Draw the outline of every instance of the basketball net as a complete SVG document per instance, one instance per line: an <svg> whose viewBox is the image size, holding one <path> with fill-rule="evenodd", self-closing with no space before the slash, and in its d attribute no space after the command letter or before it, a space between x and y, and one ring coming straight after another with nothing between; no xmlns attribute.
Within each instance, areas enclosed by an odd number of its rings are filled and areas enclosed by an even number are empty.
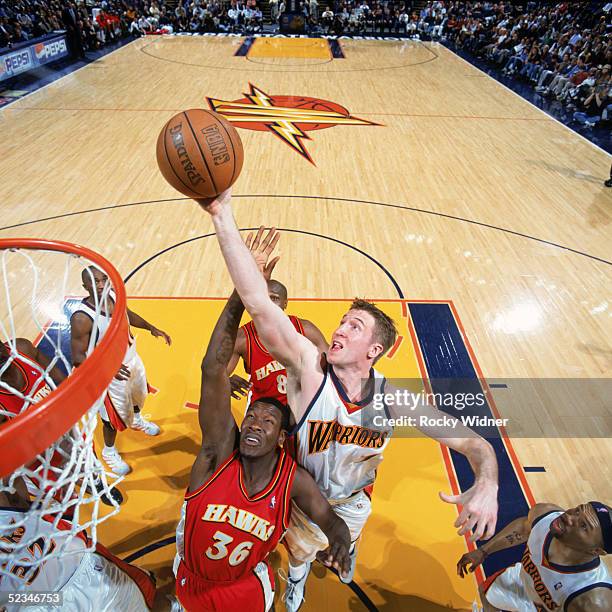
<svg viewBox="0 0 612 612"><path fill-rule="evenodd" d="M112 378L119 368L128 341L123 283L115 269L101 256L76 245L29 240L0 240L0 289L4 294L0 306L0 340L6 347L0 363L0 531L0 592L17 576L28 584L33 582L45 563L52 562L55 573L65 565L59 558L95 549L98 525L118 512L120 506L111 498L111 490L121 479L107 472L93 450L98 411ZM103 291L93 299L96 313L85 362L73 371L70 352L70 308L79 300L68 296L83 295L81 275L84 270L95 288L92 269L99 270L109 277ZM49 358L46 367L19 352L19 338L29 339ZM15 370L23 373L28 368L36 380L29 390L12 386L6 380L14 380ZM106 330L101 328L101 313L109 312L111 291L116 297L117 307ZM69 376L58 385L51 376L54 367L63 370ZM110 505L101 504L103 495Z"/></svg>

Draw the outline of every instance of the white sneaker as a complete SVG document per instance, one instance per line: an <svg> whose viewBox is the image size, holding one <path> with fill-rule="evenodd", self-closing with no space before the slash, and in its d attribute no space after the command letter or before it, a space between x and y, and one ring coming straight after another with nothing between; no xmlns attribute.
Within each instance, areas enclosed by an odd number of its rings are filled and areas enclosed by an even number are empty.
<svg viewBox="0 0 612 612"><path fill-rule="evenodd" d="M129 473L131 470L130 466L124 461L116 449L114 448L110 451L105 447L102 452L102 458L114 474L118 476L123 476Z"/></svg>
<svg viewBox="0 0 612 612"><path fill-rule="evenodd" d="M302 570L303 574L297 579L292 578L291 572L291 568L289 568L289 574L287 578L287 585L285 593L282 598L285 604L287 612L297 612L305 600L304 598L305 586L310 570L311 564L310 562L305 564L305 569Z"/></svg>
<svg viewBox="0 0 612 612"><path fill-rule="evenodd" d="M133 423L131 428L135 430L141 431L147 435L152 436L156 436L160 434L160 427L156 424L152 422L147 420L143 417L140 412L134 415Z"/></svg>

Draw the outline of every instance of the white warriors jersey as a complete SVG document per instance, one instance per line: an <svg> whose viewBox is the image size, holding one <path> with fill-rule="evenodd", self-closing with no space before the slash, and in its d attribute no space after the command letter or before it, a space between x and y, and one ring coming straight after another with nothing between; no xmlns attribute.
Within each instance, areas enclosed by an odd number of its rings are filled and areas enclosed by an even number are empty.
<svg viewBox="0 0 612 612"><path fill-rule="evenodd" d="M1 597L9 592L24 591L58 591L68 582L78 568L86 551L86 543L78 536L72 537L66 532L61 531L40 517L25 517L25 523L20 524L26 513L15 509L0 507L0 610L4 603ZM38 565L31 571L32 564L39 560L43 554L50 554L60 546L63 547L62 556L51 557ZM23 547L18 547L15 555L10 554L21 541L25 542ZM8 560L4 559L7 554L12 557Z"/></svg>
<svg viewBox="0 0 612 612"><path fill-rule="evenodd" d="M370 373L372 390L368 397L356 404L350 402L331 365L326 363L323 381L296 429L297 462L311 474L325 497L334 500L345 499L373 484L378 466L382 460L384 450L394 430L388 424L386 407L377 405L372 401L374 394L384 393L385 378L373 368Z"/></svg>
<svg viewBox="0 0 612 612"><path fill-rule="evenodd" d="M533 525L521 563L520 578L523 586L533 602L542 610L564 610L567 600L579 591L584 592L597 586L608 586L612 589L612 579L605 565L599 557L590 562L577 566L562 566L552 563L548 558L548 553L553 537L550 531L550 524L564 512L551 512L538 518Z"/></svg>
<svg viewBox="0 0 612 612"><path fill-rule="evenodd" d="M96 313L95 309L88 305L84 299L78 302L73 311L73 314L81 312L87 315L94 323L94 329L96 333L93 346L97 345L105 334L110 325L111 316L103 312ZM133 335L128 331L129 336L128 346L124 360L124 363L129 363L136 355L136 341ZM111 291L109 298L115 304L115 295ZM128 330L129 330L129 320L128 322Z"/></svg>

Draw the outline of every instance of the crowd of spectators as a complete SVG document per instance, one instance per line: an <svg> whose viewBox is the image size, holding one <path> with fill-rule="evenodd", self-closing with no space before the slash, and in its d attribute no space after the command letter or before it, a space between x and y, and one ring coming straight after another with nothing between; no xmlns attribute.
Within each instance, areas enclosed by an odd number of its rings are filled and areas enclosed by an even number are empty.
<svg viewBox="0 0 612 612"><path fill-rule="evenodd" d="M611 72L612 57L611 16L612 3L605 5L600 2L564 2L553 4L546 2L430 2L415 11L414 2L383 0L268 0L272 26L287 8L302 12L311 31L333 34L373 34L402 35L447 42L496 66L509 77L530 83L539 95L554 99L571 110L575 121L590 126L612 117ZM122 37L168 32L257 32L264 26L260 0L179 0L172 6L160 0L81 0L75 4L70 0L0 0L0 48L14 45L59 29L66 29L73 54L79 56L113 42Z"/></svg>
<svg viewBox="0 0 612 612"><path fill-rule="evenodd" d="M10 47L61 29L68 31L69 39L74 54L80 56L87 51L94 50L127 36L142 36L146 34L181 32L199 33L224 31L250 33L260 31L263 26L263 16L257 0L180 0L169 7L164 0L80 0L76 2L69 0L0 0L0 48ZM280 9L284 10L284 4L281 0Z"/></svg>
<svg viewBox="0 0 612 612"><path fill-rule="evenodd" d="M605 5L600 2L525 3L522 7L511 3L465 2L430 3L431 12L438 10L444 17L441 31L435 34L493 65L510 78L520 80L532 87L538 95L556 101L572 113L573 120L588 127L604 122L609 123L612 118L611 72L612 56L611 15L612 3Z"/></svg>

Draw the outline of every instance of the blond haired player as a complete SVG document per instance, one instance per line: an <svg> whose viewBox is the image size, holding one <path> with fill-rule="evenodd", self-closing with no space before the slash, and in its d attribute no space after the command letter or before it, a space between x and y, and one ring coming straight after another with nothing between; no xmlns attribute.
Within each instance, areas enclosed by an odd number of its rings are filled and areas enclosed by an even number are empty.
<svg viewBox="0 0 612 612"><path fill-rule="evenodd" d="M580 612L609 612L612 608L612 578L600 557L612 552L612 524L610 507L602 502L592 501L567 510L553 504L541 503L532 507L526 517L517 518L477 550L464 554L457 564L458 575L462 577L473 571L491 554L518 545L527 544L521 562L492 574L479 589L485 612L543 612L547 611Z"/></svg>
<svg viewBox="0 0 612 612"><path fill-rule="evenodd" d="M160 434L160 429L156 424L146 420L141 413L148 390L144 365L136 350L135 338L130 333L129 344L122 366L110 384L100 413L103 424L105 447L102 452L102 457L115 475L124 475L130 472L130 467L123 459L115 447L117 432L129 428L142 431L147 435L154 436ZM104 291L108 281L107 276L100 270L92 266L83 270L82 275L83 286L89 295L79 302L70 319L72 360L74 366L78 367L87 357L92 333L95 328L97 336L94 341L94 345L98 343L108 329L115 304L112 294L107 299L103 299ZM147 330L155 337L162 337L167 345L171 345L171 338L167 333L157 328L129 309L127 309L127 316L131 326ZM95 311L99 304L99 312Z"/></svg>
<svg viewBox="0 0 612 612"><path fill-rule="evenodd" d="M371 511L370 501L365 491L373 483L382 454L392 432L391 427L374 423L362 409L368 406L373 393L385 391L386 381L372 366L394 344L396 333L392 320L372 304L358 301L344 316L332 337L329 351L323 360L313 343L297 332L283 311L270 300L266 284L251 253L243 242L232 214L230 190L211 200L198 200L199 204L211 215L221 250L234 284L265 345L273 356L287 368L287 398L297 424L298 446L298 462L310 472L338 515L346 521L355 545ZM459 496L441 495L445 501L464 506L456 522L461 535L473 529L473 539L493 536L497 517L497 462L491 445L457 421L451 438L434 427L419 427L423 432L467 456L475 472L475 484ZM324 535L305 517L294 511L286 540L290 551L289 580L285 597L287 609L293 611L300 607L311 562L327 545ZM440 414L432 407L421 403L410 413L417 417L424 415L434 419ZM272 230L265 239L267 257L279 238ZM356 549L354 544L351 557L351 571L346 580L351 580L355 565ZM320 443L313 447L311 443L315 434ZM395 414L391 410L386 412L391 419ZM256 240L263 239L261 230Z"/></svg>

